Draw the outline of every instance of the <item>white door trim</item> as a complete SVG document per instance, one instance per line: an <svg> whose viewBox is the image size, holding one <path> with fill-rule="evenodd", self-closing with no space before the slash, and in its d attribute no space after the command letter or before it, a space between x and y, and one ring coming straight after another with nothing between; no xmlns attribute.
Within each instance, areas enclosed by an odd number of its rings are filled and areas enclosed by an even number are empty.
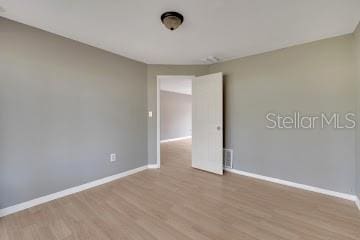
<svg viewBox="0 0 360 240"><path fill-rule="evenodd" d="M161 163L160 158L160 133L160 82L161 78L167 78L171 77L178 78L190 78L192 79L196 76L192 75L157 75L156 92L156 116L157 120L156 133L156 151L157 155L156 157L157 159L156 164L156 168L160 168Z"/></svg>

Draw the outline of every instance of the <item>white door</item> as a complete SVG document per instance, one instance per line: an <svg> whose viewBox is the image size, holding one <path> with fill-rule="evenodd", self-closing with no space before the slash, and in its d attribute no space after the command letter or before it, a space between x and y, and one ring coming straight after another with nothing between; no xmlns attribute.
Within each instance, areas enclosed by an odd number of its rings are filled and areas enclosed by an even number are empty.
<svg viewBox="0 0 360 240"><path fill-rule="evenodd" d="M193 107L192 120L192 167L218 174L223 174L223 77L222 72L194 78L192 82L192 103Z"/></svg>

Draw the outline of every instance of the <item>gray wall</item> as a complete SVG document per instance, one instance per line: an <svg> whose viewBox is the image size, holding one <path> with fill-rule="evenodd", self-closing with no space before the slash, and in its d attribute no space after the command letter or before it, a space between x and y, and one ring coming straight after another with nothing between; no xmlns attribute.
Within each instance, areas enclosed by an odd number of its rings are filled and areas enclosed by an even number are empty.
<svg viewBox="0 0 360 240"><path fill-rule="evenodd" d="M157 103L156 95L157 93L156 89L157 85L157 75L191 75L198 76L207 74L210 66L202 65L148 65L147 72L147 97L148 111L153 111L153 117L148 119L148 158L149 164L156 164L157 154L156 150L157 118L157 113L156 109Z"/></svg>
<svg viewBox="0 0 360 240"><path fill-rule="evenodd" d="M209 66L182 66L148 65L148 110L154 112L154 117L148 120L148 157L150 165L156 163L156 75L201 75L218 72L224 72L224 103L225 147L234 149L234 168L241 170L309 185L352 194L356 192L355 158L355 130L335 130L331 128L310 130L271 130L266 128L266 114L272 111L286 114L296 111L313 114L324 112L337 112L342 113L355 112L357 103L356 78L353 51L354 36L350 34L262 54L243 58Z"/></svg>
<svg viewBox="0 0 360 240"><path fill-rule="evenodd" d="M312 130L272 130L266 128L266 113L273 111L285 114L297 111L304 113L335 112L344 113L356 111L356 90L355 69L352 56L352 34L340 37L324 40L258 55L235 60L210 66L210 73L223 72L225 76L225 147L234 149L234 168L241 170L309 185L320 187L345 193L355 193L355 130L316 129Z"/></svg>
<svg viewBox="0 0 360 240"><path fill-rule="evenodd" d="M30 27L0 18L0 193L0 208L4 208L15 204L104 177L142 166L147 164L146 65L67 39ZM109 162L109 153L117 153L118 162Z"/></svg>
<svg viewBox="0 0 360 240"><path fill-rule="evenodd" d="M164 140L182 137L191 136L192 134L192 96L190 95L166 91L161 91L160 94L160 139Z"/></svg>
<svg viewBox="0 0 360 240"><path fill-rule="evenodd" d="M360 23L354 33L354 46L355 60L357 72L357 107L358 119L358 123L360 123ZM357 129L356 142L356 177L357 195L360 199L360 127L359 125Z"/></svg>
<svg viewBox="0 0 360 240"><path fill-rule="evenodd" d="M201 75L222 71L225 75L225 146L234 149L234 167L237 169L348 193L355 193L355 130L265 130L265 114L270 111L288 112L295 111L315 113L320 111L331 112L347 112L356 110L356 83L353 42L359 43L359 38L351 35L325 40L210 66L190 66L146 65L70 40L1 18L0 23L0 203L1 208L147 164L156 164L156 75ZM109 153L117 152L118 162L109 163ZM153 118L146 119L146 110L153 111ZM360 164L358 159L358 174Z"/></svg>

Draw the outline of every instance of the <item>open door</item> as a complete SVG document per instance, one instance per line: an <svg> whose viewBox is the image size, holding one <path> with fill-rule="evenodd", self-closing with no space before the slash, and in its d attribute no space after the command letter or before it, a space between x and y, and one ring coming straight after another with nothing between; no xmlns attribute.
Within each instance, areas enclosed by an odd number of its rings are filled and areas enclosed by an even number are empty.
<svg viewBox="0 0 360 240"><path fill-rule="evenodd" d="M193 103L192 112L192 167L218 174L223 174L223 76L221 72L204 76L195 77L192 82L192 99Z"/></svg>

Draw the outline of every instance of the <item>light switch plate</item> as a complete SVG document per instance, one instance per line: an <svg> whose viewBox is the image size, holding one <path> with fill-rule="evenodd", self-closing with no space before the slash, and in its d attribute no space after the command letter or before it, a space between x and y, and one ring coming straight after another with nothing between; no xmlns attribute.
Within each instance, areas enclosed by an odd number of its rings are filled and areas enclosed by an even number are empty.
<svg viewBox="0 0 360 240"><path fill-rule="evenodd" d="M149 111L148 113L149 117L152 117L153 113L152 115L152 111Z"/></svg>
<svg viewBox="0 0 360 240"><path fill-rule="evenodd" d="M116 155L117 154L113 153L111 154L110 155L110 162L115 162L116 160Z"/></svg>

